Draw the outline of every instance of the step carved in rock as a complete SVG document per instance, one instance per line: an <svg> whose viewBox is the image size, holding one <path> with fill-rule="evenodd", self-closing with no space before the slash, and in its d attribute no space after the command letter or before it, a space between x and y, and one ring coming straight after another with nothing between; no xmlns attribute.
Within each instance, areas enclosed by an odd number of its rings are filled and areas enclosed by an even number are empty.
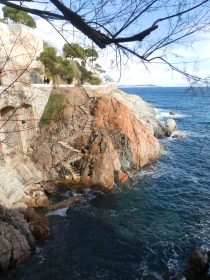
<svg viewBox="0 0 210 280"><path fill-rule="evenodd" d="M62 141L60 141L57 143L68 149L75 152L80 153L81 153L81 151L74 148L67 143Z"/></svg>
<svg viewBox="0 0 210 280"><path fill-rule="evenodd" d="M91 131L93 117L91 116L90 115L87 121L83 130L85 132L91 132L92 130Z"/></svg>
<svg viewBox="0 0 210 280"><path fill-rule="evenodd" d="M69 163L70 163L80 160L84 155L85 154L79 153L77 154L71 155L69 158Z"/></svg>
<svg viewBox="0 0 210 280"><path fill-rule="evenodd" d="M93 98L96 96L94 95L92 90L88 88L85 88L86 94L87 94L89 98Z"/></svg>
<svg viewBox="0 0 210 280"><path fill-rule="evenodd" d="M70 163L66 162L62 162L63 167L64 167L69 171L72 176L73 180L78 182L79 181L81 180L81 177L77 170L75 170L75 169ZM69 178L69 176L66 176L66 178Z"/></svg>
<svg viewBox="0 0 210 280"><path fill-rule="evenodd" d="M84 113L87 115L89 115L89 112L85 106L81 105L79 105L79 107L83 112Z"/></svg>

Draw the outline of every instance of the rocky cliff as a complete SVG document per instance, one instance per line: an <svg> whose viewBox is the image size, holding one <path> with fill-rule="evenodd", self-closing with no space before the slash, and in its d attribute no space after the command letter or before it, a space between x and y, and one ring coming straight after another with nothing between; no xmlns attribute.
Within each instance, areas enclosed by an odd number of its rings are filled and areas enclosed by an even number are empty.
<svg viewBox="0 0 210 280"><path fill-rule="evenodd" d="M48 206L48 200L44 192L38 183L43 180L41 173L37 170L31 162L28 161L24 163L20 163L16 166L7 166L0 168L0 248L0 270L12 267L17 267L23 263L30 255L35 245L35 240L39 241L46 238L48 235L48 226L46 218L37 214L30 206Z"/></svg>
<svg viewBox="0 0 210 280"><path fill-rule="evenodd" d="M59 178L66 180L66 183L76 183L86 187L95 187L106 191L112 189L115 183L126 181L129 172L139 169L147 164L160 157L161 153L161 147L158 141L153 135L154 129L158 124L155 118L155 114L152 108L138 97L125 94L115 87L111 86L106 88L100 87L91 90L90 88L73 88L66 90L57 89L51 97L52 101L46 108L40 128L40 135L34 139L34 143L31 146L32 150L31 155L34 161L47 178L53 180ZM56 103L60 98L60 105L61 109L58 116L54 112L53 98ZM136 104L137 110L133 105Z"/></svg>
<svg viewBox="0 0 210 280"><path fill-rule="evenodd" d="M42 206L54 209L63 204L51 205L45 193L52 193L57 185L62 184L83 188L91 187L106 191L111 191L116 183L125 183L131 171L139 169L160 157L162 149L158 141L154 136L154 132L159 125L156 119L154 110L146 103L137 96L128 95L113 86L91 88L84 87L58 88L53 90L46 106L36 134L31 141L28 150L27 155L4 166L0 167L0 246L1 250L0 259L0 270L12 267L18 267L31 253L37 241L42 241L49 235L47 218L36 213L33 208ZM65 206L69 205L70 199L65 202ZM79 201L75 197L73 201Z"/></svg>

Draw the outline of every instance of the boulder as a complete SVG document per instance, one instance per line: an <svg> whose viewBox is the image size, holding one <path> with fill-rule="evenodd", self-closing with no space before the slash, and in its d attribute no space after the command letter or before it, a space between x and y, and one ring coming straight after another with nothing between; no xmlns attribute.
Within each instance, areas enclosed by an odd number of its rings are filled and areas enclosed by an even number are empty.
<svg viewBox="0 0 210 280"><path fill-rule="evenodd" d="M81 196L80 195L76 195L74 196L59 202L55 203L47 208L47 210L51 212L54 211L55 211L62 208L68 207L81 200Z"/></svg>
<svg viewBox="0 0 210 280"><path fill-rule="evenodd" d="M170 136L172 138L185 138L186 136L187 135L183 132L179 130L176 130L173 132L172 133Z"/></svg>
<svg viewBox="0 0 210 280"><path fill-rule="evenodd" d="M167 136L166 133L165 127L164 127L161 125L160 125L157 127L156 128L154 132L154 136L158 139L163 139Z"/></svg>
<svg viewBox="0 0 210 280"><path fill-rule="evenodd" d="M4 197L5 203L9 203L11 205L16 202L26 197L24 190L25 187L21 181L22 181L16 170L11 168L12 167L2 167L4 168L0 168L0 179L1 177L0 184L0 196L3 200Z"/></svg>
<svg viewBox="0 0 210 280"><path fill-rule="evenodd" d="M25 192L27 195L27 199L24 200L25 203L30 207L45 207L49 206L49 202L48 198L45 193L44 189L38 184L31 184L25 187Z"/></svg>
<svg viewBox="0 0 210 280"><path fill-rule="evenodd" d="M187 280L205 280L209 278L207 278L208 266L209 266L208 263L207 259L201 251L197 250L193 251L189 258L188 263L188 265L184 273L184 277L185 276Z"/></svg>
<svg viewBox="0 0 210 280"><path fill-rule="evenodd" d="M44 216L37 213L35 211L33 208L29 208L25 211L24 216L27 221L28 221L30 229L33 234L37 240L38 241L42 241L46 240L49 235L48 219Z"/></svg>
<svg viewBox="0 0 210 280"><path fill-rule="evenodd" d="M124 173L123 171L119 171L118 174L118 181L123 184L128 180L128 174Z"/></svg>
<svg viewBox="0 0 210 280"><path fill-rule="evenodd" d="M171 112L170 110L169 115L175 115L175 114L172 110Z"/></svg>
<svg viewBox="0 0 210 280"><path fill-rule="evenodd" d="M0 222L0 246L1 250L0 259L0 270L6 269L12 266L14 267L18 267L19 266L30 256L31 252L30 247L27 241L25 236L21 233L21 231L17 229L13 226L8 224L5 222Z"/></svg>
<svg viewBox="0 0 210 280"><path fill-rule="evenodd" d="M125 172L127 168L130 172L133 169L138 169L149 163L153 160L157 159L161 154L162 150L160 145L158 141L152 134L150 130L139 120L134 116L127 106L123 104L117 100L113 98L108 98L102 97L98 98L95 104L95 108L93 124L94 131L99 131L103 130L107 134L108 134L112 141L112 143L119 157L121 165Z"/></svg>
<svg viewBox="0 0 210 280"><path fill-rule="evenodd" d="M165 125L165 130L166 136L170 136L176 129L176 123L174 119L167 119Z"/></svg>

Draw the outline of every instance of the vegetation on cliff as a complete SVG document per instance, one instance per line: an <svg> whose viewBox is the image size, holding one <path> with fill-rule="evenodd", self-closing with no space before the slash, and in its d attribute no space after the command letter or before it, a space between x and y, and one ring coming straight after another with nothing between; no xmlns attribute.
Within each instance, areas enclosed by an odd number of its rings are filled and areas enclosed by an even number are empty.
<svg viewBox="0 0 210 280"><path fill-rule="evenodd" d="M75 43L70 43L72 44L66 43L65 43L63 47L63 51L64 57L69 58L78 58L86 60L87 58L91 58L92 61L97 59L98 58L98 54L96 50L93 48L82 48L79 44Z"/></svg>
<svg viewBox="0 0 210 280"><path fill-rule="evenodd" d="M65 58L83 58L84 56L84 50L79 44L75 43L70 43L72 44L65 43L63 47L63 53Z"/></svg>
<svg viewBox="0 0 210 280"><path fill-rule="evenodd" d="M48 103L47 103L41 119L41 124L49 124L53 121L58 121L61 117L65 106L64 105L64 96L60 94L52 94L49 98Z"/></svg>
<svg viewBox="0 0 210 280"><path fill-rule="evenodd" d="M64 57L57 55L57 52L55 48L51 46L46 46L44 50L40 55L38 58L39 62L40 60L44 66L44 74L48 77L53 80L54 83L59 82L64 82L68 84L71 84L74 78L80 83L82 84L86 82L93 84L99 85L102 81L97 77L93 75L95 74L88 70L77 62L66 58L65 57L70 57L70 52L67 53L65 45L64 46ZM78 47L75 50L75 54L73 51L71 54L75 57L79 57L80 54L79 51L83 49L77 44L71 44ZM77 54L76 55L77 50L78 52Z"/></svg>
<svg viewBox="0 0 210 280"><path fill-rule="evenodd" d="M36 28L36 23L32 17L26 12L18 10L14 8L6 6L5 5L2 9L3 13L3 17L4 17L3 21L6 22L11 21L15 23L19 23L23 24L32 28Z"/></svg>
<svg viewBox="0 0 210 280"><path fill-rule="evenodd" d="M124 63L123 57L127 61L132 56L148 68L148 64L164 64L169 68L185 76L188 81L203 82L209 82L209 77L196 76L194 67L190 67L189 72L186 69L186 64L198 63L197 56L188 58L188 56L179 58L176 54L176 47L181 44L191 46L194 40L201 41L202 36L195 36L195 35L209 30L210 0L197 0L177 1L173 0L163 1L152 0L144 1L135 0L121 1L117 0L111 1L94 1L90 0L72 1L74 0L67 1L51 0L47 1L39 0L27 0L23 1L11 0L10 1L0 0L1 4L38 16L47 21L61 34L67 34L67 30L66 26L71 25L75 29L73 33L78 31L99 48L104 49L108 47L112 48L116 54L115 58L116 64L120 69ZM172 52L171 46L175 47ZM191 41L187 39L191 37Z"/></svg>

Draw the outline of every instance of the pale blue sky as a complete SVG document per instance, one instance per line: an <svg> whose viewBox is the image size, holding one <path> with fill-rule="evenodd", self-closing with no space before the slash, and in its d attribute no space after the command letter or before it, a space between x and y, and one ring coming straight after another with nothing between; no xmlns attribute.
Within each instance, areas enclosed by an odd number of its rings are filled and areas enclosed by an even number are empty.
<svg viewBox="0 0 210 280"><path fill-rule="evenodd" d="M179 74L171 70L167 66L159 64L147 65L147 70L139 60L133 58L129 61L124 60L125 64L122 64L121 71L115 66L116 56L112 48L105 50L99 51L100 57L99 62L111 77L116 81L120 80L120 84L152 84L166 86L178 86L187 85L186 80ZM210 63L209 57L210 57L209 51L210 47L210 33L202 33L195 36L198 41L192 45L192 47L187 47L183 45L179 45L169 50L173 54L168 54L168 60L178 63L182 61L187 62L184 66L187 71L193 73L193 69L196 69L195 74L204 77L209 75ZM47 22L42 19L38 19L36 33L45 40L48 41L56 47L61 50L64 43L64 41L60 36ZM69 25L65 27L71 31L67 33L64 33L69 42L74 41L80 42L82 44L87 44L90 42L83 35L74 30L74 37L72 34L72 27ZM190 63L195 60L200 60L199 67L198 64ZM177 64L177 66L183 66L178 64Z"/></svg>

